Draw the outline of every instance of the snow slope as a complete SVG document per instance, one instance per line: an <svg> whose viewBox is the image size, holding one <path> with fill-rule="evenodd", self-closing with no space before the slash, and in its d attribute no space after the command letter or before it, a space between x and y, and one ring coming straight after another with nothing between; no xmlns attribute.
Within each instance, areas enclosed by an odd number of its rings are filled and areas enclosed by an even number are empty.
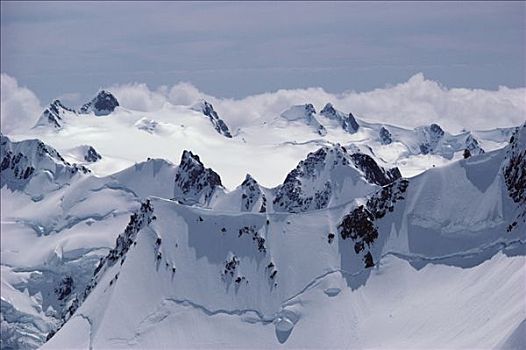
<svg viewBox="0 0 526 350"><path fill-rule="evenodd" d="M393 180L368 196L325 208L310 208L300 213L280 212L235 212L184 205L167 199L151 197L131 219L112 251L100 261L88 288L79 296L64 325L43 348L140 348L187 347L212 348L252 347L273 348L280 345L288 347L429 348L491 348L517 341L516 333L526 317L524 293L526 228L526 207L522 191L517 196L513 189L524 181L524 172L510 173L507 169L524 161L526 129L524 124L505 149L479 155L428 171L414 178Z"/></svg>
<svg viewBox="0 0 526 350"><path fill-rule="evenodd" d="M23 134L1 136L1 349L38 347L50 339L43 348L204 348L261 347L456 348L521 347L526 311L524 296L526 224L526 127L468 132L453 136L435 124L409 130L390 125L370 123L326 105L319 111L310 103L293 107L276 116L263 115L256 123L236 130L229 129L229 118L204 100L189 106L164 105L158 112L142 112L123 109L109 92L102 91L77 112L54 100L34 128ZM472 156L463 160L466 148Z"/></svg>
<svg viewBox="0 0 526 350"><path fill-rule="evenodd" d="M93 146L102 157L101 161L89 165L90 169L100 176L113 174L149 157L166 159L176 164L184 149L200 155L202 160L222 175L224 186L229 189L233 189L242 182L246 173L250 174L266 187L274 187L283 182L288 170L292 168L310 152L314 152L321 146L340 144L349 148L352 143L385 167L398 167L404 176L413 176L427 169L461 158L466 147L474 154L504 147L512 133L512 128L487 131L468 131L453 136L435 124L411 130L385 124L370 123L349 112L338 111L329 103L324 106L314 106L307 101L304 105L292 106L278 115L262 113L255 122L234 130L229 127L229 115L216 110L208 101L201 100L187 106L164 104L158 111L146 112L126 109L118 105L118 100L106 107L112 110L110 114L98 116L96 110L89 114L66 107L58 100L53 102L47 110L57 109L59 127L46 118L41 118L36 127L24 133L9 136L14 140L37 138L49 144L65 155L71 150L81 145ZM102 90L87 106L98 100L105 101L99 94L112 94ZM228 161L224 161L224 155L228 155Z"/></svg>

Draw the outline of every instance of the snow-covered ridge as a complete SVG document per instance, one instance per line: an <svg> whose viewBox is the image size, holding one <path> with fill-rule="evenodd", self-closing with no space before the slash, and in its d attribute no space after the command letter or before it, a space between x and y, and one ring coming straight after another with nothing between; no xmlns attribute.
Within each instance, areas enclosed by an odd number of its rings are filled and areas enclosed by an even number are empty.
<svg viewBox="0 0 526 350"><path fill-rule="evenodd" d="M348 153L346 148L339 145L332 147L324 147L308 155L306 159L300 162L297 167L288 174L283 184L276 189L276 194L273 202L275 211L302 212L326 208L330 205L337 205L350 198L359 198L375 190L377 185L387 185L401 176L397 168L386 170L382 168L369 156L361 153Z"/></svg>
<svg viewBox="0 0 526 350"><path fill-rule="evenodd" d="M214 109L211 103L205 100L200 100L190 108L201 113L208 117L214 128L218 133L228 138L232 138L230 131L226 123L222 120Z"/></svg>
<svg viewBox="0 0 526 350"><path fill-rule="evenodd" d="M385 186L371 185L374 190L363 198L321 210L297 213L230 213L179 204L173 201L152 198L147 211L152 219L133 226L132 235L122 235L117 246L127 249L114 249L115 263L107 268L106 273L96 272L96 285L90 289L90 295L58 333L48 343L49 348L87 343L93 348L113 346L116 335L125 347L134 344L146 347L167 343L173 334L173 325L183 327L190 318L204 323L226 322L229 335L222 338L209 327L204 336L216 346L229 346L239 340L239 327L259 336L251 341L266 347L282 345L293 347L307 346L312 332L326 344L340 345L349 337L337 338L308 326L312 322L318 327L329 320L332 313L319 312L331 306L331 298L338 299L336 307L352 313L348 303L352 300L379 294L383 296L410 272L403 269L390 270L394 258L404 261L432 281L440 277L442 287L451 286L450 271L443 275L431 271L447 271L447 266L463 267L454 271L473 271L502 258L511 263L515 258L524 263L525 225L521 222L512 234L505 230L515 214L511 209L515 204L502 180L507 149L469 157L442 168L433 169L413 179L397 179ZM493 338L462 338L462 346L481 347L492 346L504 341L524 319L520 272L509 275L511 305L503 311L502 307L495 308L485 299L484 306L506 319L505 323L486 320L478 326L491 327ZM337 173L341 166L353 167L351 157L342 149L322 149L303 162L301 179L315 178L324 172L322 157L330 171ZM448 303L440 303L442 312L460 314L463 321L451 325L451 318L433 317L433 329L467 330L479 318L469 318L477 308L461 309ZM476 301L484 295L506 294L499 283L480 286L487 278L480 277L470 280L468 291ZM389 297L389 303L392 316L373 324L381 326L382 337L389 337L389 323L408 307L399 304L401 293ZM341 318L344 326L369 327L365 312L349 322ZM380 346L371 339L350 339L355 346ZM432 341L446 347L460 341L459 336ZM74 333L82 319L90 323L83 335ZM500 201L501 213L487 206L493 197ZM184 338L184 347L200 344L198 338ZM435 225L428 220L441 220L458 226ZM522 264L500 270L507 276ZM122 323L115 320L125 313L130 322ZM417 330L422 322L406 323ZM246 187L256 183L248 177ZM421 344L432 345L428 340L420 340ZM429 300L429 294L416 294ZM421 316L409 313L407 319ZM154 338L150 329L157 330ZM370 291L359 295L364 288Z"/></svg>
<svg viewBox="0 0 526 350"><path fill-rule="evenodd" d="M0 153L1 187L6 186L14 190L20 190L24 189L35 194L42 194L54 187L66 184L77 174L87 174L91 171L83 166L68 162L53 148L38 140L26 140L18 142L13 142L6 136L0 134Z"/></svg>
<svg viewBox="0 0 526 350"><path fill-rule="evenodd" d="M111 93L101 89L92 100L86 103L77 111L72 108L67 107L58 99L54 100L43 112L35 124L35 128L46 128L50 127L54 129L63 129L66 125L82 115L92 113L96 116L105 116L110 114L115 111L115 108L119 106L119 103L115 97Z"/></svg>
<svg viewBox="0 0 526 350"><path fill-rule="evenodd" d="M297 121L301 121L312 128L315 132L321 136L324 136L328 133L324 126L320 123L316 117L316 110L312 104L306 104L304 105L299 105L293 106L286 110L287 111L282 112L281 117L289 121L293 122Z"/></svg>

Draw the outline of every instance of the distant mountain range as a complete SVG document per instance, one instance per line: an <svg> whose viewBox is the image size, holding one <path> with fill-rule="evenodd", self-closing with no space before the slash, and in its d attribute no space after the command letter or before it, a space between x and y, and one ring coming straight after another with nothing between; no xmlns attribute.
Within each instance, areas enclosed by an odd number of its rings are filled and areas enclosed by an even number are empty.
<svg viewBox="0 0 526 350"><path fill-rule="evenodd" d="M165 105L159 112L142 112L124 109L110 92L102 91L77 111L55 99L27 134L1 135L1 305L2 349L35 348L51 349L170 348L507 348L525 345L526 309L524 277L526 262L526 123L515 128L463 132L454 136L435 123L410 130L388 124L369 123L328 103L318 112L313 104L296 105L271 118L260 119L249 127L233 130L208 101L200 100L189 106Z"/></svg>

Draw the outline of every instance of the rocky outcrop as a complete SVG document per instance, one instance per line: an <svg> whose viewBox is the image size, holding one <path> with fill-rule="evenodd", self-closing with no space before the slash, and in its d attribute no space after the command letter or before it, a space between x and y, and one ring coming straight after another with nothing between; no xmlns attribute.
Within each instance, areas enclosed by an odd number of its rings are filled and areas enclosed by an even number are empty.
<svg viewBox="0 0 526 350"><path fill-rule="evenodd" d="M397 167L387 170L379 166L373 158L365 154L361 153L355 153L350 156L355 166L363 172L367 180L372 183L382 186L386 185L401 177L401 173Z"/></svg>
<svg viewBox="0 0 526 350"><path fill-rule="evenodd" d="M428 127L423 127L417 130L421 137L422 141L419 147L422 154L432 153L444 135L444 132L441 127L437 124L432 124Z"/></svg>
<svg viewBox="0 0 526 350"><path fill-rule="evenodd" d="M203 100L198 103L192 107L192 109L201 113L208 117L214 128L218 133L228 138L233 138L228 127L224 121L222 120L214 109L211 103Z"/></svg>
<svg viewBox="0 0 526 350"><path fill-rule="evenodd" d="M288 174L284 182L277 190L274 200L274 209L278 211L297 212L303 212L309 210L314 210L321 209L326 207L332 191L330 182L326 181L322 187L314 190L314 193L307 194L303 187L303 182L317 178L317 176L325 166L326 162L326 158L329 151L328 148L321 148L315 152L308 154L307 158L299 163L297 167ZM342 156L339 160L344 164L349 162Z"/></svg>
<svg viewBox="0 0 526 350"><path fill-rule="evenodd" d="M241 185L242 193L241 198L242 202L241 209L243 211L253 211L253 208L260 200L261 204L258 211L263 213L266 212L266 198L259 185L248 173Z"/></svg>
<svg viewBox="0 0 526 350"><path fill-rule="evenodd" d="M44 144L39 140L26 140L18 142L13 142L7 137L0 134L0 165L1 177L0 186L8 185L11 188L20 188L27 184L35 174L45 172L52 175L55 181L62 182L69 180L74 175L78 173L89 174L90 170L83 166L69 163L53 148Z"/></svg>
<svg viewBox="0 0 526 350"><path fill-rule="evenodd" d="M320 115L322 115L329 119L338 121L342 128L344 130L352 134L357 132L359 128L359 125L351 112L347 115L344 113L336 110L331 103L327 103L321 111L320 110Z"/></svg>
<svg viewBox="0 0 526 350"><path fill-rule="evenodd" d="M526 124L523 124L511 137L506 156L506 160L503 169L503 173L509 196L516 203L524 208L524 212L523 216L526 215Z"/></svg>
<svg viewBox="0 0 526 350"><path fill-rule="evenodd" d="M119 106L119 103L115 97L112 93L102 90L90 101L82 106L79 112L81 114L88 114L93 112L97 116L105 116L113 112L115 108Z"/></svg>
<svg viewBox="0 0 526 350"><path fill-rule="evenodd" d="M482 148L477 140L470 134L466 137L465 144L465 150L468 150L470 153L470 155L477 155L484 154L485 152Z"/></svg>
<svg viewBox="0 0 526 350"><path fill-rule="evenodd" d="M88 146L84 155L84 160L87 162L91 163L96 162L101 159L102 159L102 157L92 146Z"/></svg>
<svg viewBox="0 0 526 350"><path fill-rule="evenodd" d="M221 180L218 174L211 169L205 167L198 156L189 151L184 150L182 156L181 161L177 170L175 179L174 198L181 203L189 205L198 204L204 205L208 204L214 192L217 188L222 186Z"/></svg>
<svg viewBox="0 0 526 350"><path fill-rule="evenodd" d="M393 142L391 133L383 126L382 126L379 132L379 139L381 144L383 145L387 145L392 143Z"/></svg>
<svg viewBox="0 0 526 350"><path fill-rule="evenodd" d="M76 111L63 105L60 100L56 99L45 109L36 123L35 127L43 127L50 126L55 129L60 129L63 127L64 123L65 114L69 113L76 114Z"/></svg>
<svg viewBox="0 0 526 350"><path fill-rule="evenodd" d="M354 243L354 250L355 254L360 254L365 268L373 267L375 263L372 255L370 249L379 236L378 230L375 224L375 220L381 219L389 212L393 212L395 203L403 199L409 183L406 179L399 179L394 182L384 187L378 192L369 198L365 205L361 205L355 208L348 214L343 217L338 227L338 231L342 240L351 239Z"/></svg>

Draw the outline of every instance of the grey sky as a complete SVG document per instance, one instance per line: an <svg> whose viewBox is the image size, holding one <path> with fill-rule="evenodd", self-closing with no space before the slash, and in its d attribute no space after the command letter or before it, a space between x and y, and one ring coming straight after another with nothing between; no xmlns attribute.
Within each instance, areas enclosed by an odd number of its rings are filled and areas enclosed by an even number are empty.
<svg viewBox="0 0 526 350"><path fill-rule="evenodd" d="M526 6L524 2L445 2L437 3L291 2L287 3L269 2L232 3L204 2L177 3L77 2L1 2L1 71L18 79L19 83L33 89L44 103L57 96L79 92L80 99L86 99L100 87L129 82L144 82L153 87L184 81L190 82L208 94L224 97L240 97L281 88L322 87L331 93L349 90L363 91L401 82L418 72L447 86L494 89L501 85L523 88L526 84Z"/></svg>

